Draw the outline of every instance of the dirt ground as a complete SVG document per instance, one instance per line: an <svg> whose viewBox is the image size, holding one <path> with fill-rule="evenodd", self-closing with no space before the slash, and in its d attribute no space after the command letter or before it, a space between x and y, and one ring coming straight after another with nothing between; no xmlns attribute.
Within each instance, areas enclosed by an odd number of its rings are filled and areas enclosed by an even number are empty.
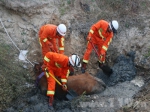
<svg viewBox="0 0 150 112"><path fill-rule="evenodd" d="M20 75L24 78L29 79L26 81L23 79L22 83L29 82L28 87L23 89L29 92L32 87L33 82L28 80L33 79L33 74L32 70L34 62L40 62L42 58L41 57L41 49L38 40L38 32L40 27L45 24L49 23L57 25L60 23L66 24L67 28L67 34L65 38L65 54L69 56L73 53L77 53L82 58L84 52L86 47L86 37L91 25L101 19L106 19L104 20L110 21L114 19L118 20L119 26L118 34L114 36L112 43L111 43L107 53L107 58L106 63L113 67L116 57L122 54L125 54L130 51L135 51L136 53L134 62L137 69L137 76L142 77L144 82L144 86L140 87L136 87L132 85L127 89L129 90L135 87L135 90L131 96L129 94L129 98L133 98L133 103L129 106L116 107L115 111L121 112L128 112L133 111L139 112L143 111L148 112L149 110L149 95L150 64L150 20L149 9L150 5L149 0L109 0L49 0L42 0L44 1L36 0L10 0L0 0L0 17L1 21L0 28L0 40L2 47L5 45L10 45L12 50L8 52L9 56L15 58L8 58L13 60L13 62L17 64L27 71L28 71L27 75ZM87 72L93 75L99 72L100 69L98 68L96 54L92 51L91 59L89 63ZM17 47L20 50L28 50L27 57L28 61L22 61L18 60L19 53ZM101 101L104 93L105 98L112 98L110 92L106 90L105 92L99 95L98 99ZM2 82L7 82L4 70L0 70L0 74ZM7 108L6 107L1 97L1 109ZM121 83L119 87L125 87L129 82ZM7 52L9 50L0 50L3 51L0 55L2 59L4 52ZM112 88L112 90L116 90L119 94L119 89L117 90L118 85ZM1 61L1 67L3 67L4 63L9 61L5 59L5 62ZM0 86L0 90L3 90L3 83ZM2 25L3 23L7 31L6 33ZM96 107L94 111L98 111L101 109ZM9 67L10 71L15 69L10 66ZM92 111L90 110L84 110L83 108L79 111ZM107 109L102 111L106 111L106 110L111 111L112 108ZM11 100L6 103L13 103ZM76 73L80 73L79 69ZM10 35L11 39L9 38L8 34ZM0 94L4 94L2 91ZM17 86L16 82L14 85ZM5 64L5 69L7 66ZM95 98L95 95L92 96ZM13 41L12 43L11 38Z"/></svg>

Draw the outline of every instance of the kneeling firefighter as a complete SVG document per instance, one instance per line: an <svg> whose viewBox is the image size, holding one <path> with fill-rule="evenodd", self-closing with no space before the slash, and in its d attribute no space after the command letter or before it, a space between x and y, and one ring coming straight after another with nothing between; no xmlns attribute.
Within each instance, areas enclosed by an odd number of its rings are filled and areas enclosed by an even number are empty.
<svg viewBox="0 0 150 112"><path fill-rule="evenodd" d="M53 103L55 91L55 84L56 82L54 78L52 77L57 77L61 79L62 84L62 88L65 92L67 90L67 86L66 85L68 76L70 71L69 70L70 66L75 67L81 67L80 58L77 54L74 54L70 56L69 57L63 54L60 54L52 52L48 52L48 54L47 52L44 58L44 64L42 65L42 69L45 70L45 74L47 78L48 85L47 92L47 96L49 96L49 107L52 108L53 108Z"/></svg>

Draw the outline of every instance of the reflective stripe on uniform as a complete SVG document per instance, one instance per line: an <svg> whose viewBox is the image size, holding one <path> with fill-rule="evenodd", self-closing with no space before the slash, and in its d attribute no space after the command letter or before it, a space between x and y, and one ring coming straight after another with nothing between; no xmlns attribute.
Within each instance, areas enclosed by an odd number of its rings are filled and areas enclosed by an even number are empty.
<svg viewBox="0 0 150 112"><path fill-rule="evenodd" d="M40 36L39 38L39 42L42 47L42 45L40 40Z"/></svg>
<svg viewBox="0 0 150 112"><path fill-rule="evenodd" d="M61 38L61 45L64 46L64 38Z"/></svg>
<svg viewBox="0 0 150 112"><path fill-rule="evenodd" d="M44 59L46 62L50 62L50 59L45 56Z"/></svg>
<svg viewBox="0 0 150 112"><path fill-rule="evenodd" d="M68 70L66 75L67 79L70 73L70 70Z"/></svg>
<svg viewBox="0 0 150 112"><path fill-rule="evenodd" d="M99 57L99 61L100 63L104 63L106 61L102 61L103 56L101 54Z"/></svg>
<svg viewBox="0 0 150 112"><path fill-rule="evenodd" d="M98 31L101 38L104 40L105 38L102 34L102 32L101 34L102 30L101 27Z"/></svg>
<svg viewBox="0 0 150 112"><path fill-rule="evenodd" d="M112 37L108 43L108 47L109 45L112 41Z"/></svg>
<svg viewBox="0 0 150 112"><path fill-rule="evenodd" d="M55 62L55 66L59 68L61 67L60 64L59 64Z"/></svg>
<svg viewBox="0 0 150 112"><path fill-rule="evenodd" d="M67 80L68 79L61 79L61 82L65 82L66 84Z"/></svg>
<svg viewBox="0 0 150 112"><path fill-rule="evenodd" d="M100 63L103 63L101 62L103 61L99 60Z"/></svg>
<svg viewBox="0 0 150 112"><path fill-rule="evenodd" d="M46 77L49 78L49 73L46 72Z"/></svg>
<svg viewBox="0 0 150 112"><path fill-rule="evenodd" d="M105 61L103 61L99 60L100 63L105 63Z"/></svg>
<svg viewBox="0 0 150 112"><path fill-rule="evenodd" d="M45 42L49 39L46 38L42 40L44 41L42 42Z"/></svg>
<svg viewBox="0 0 150 112"><path fill-rule="evenodd" d="M106 46L102 46L102 47L106 52L108 48Z"/></svg>
<svg viewBox="0 0 150 112"><path fill-rule="evenodd" d="M47 91L47 95L54 95L56 93L53 91Z"/></svg>
<svg viewBox="0 0 150 112"><path fill-rule="evenodd" d="M94 32L91 28L89 32L93 34Z"/></svg>
<svg viewBox="0 0 150 112"><path fill-rule="evenodd" d="M64 50L64 47L59 47L59 50Z"/></svg>
<svg viewBox="0 0 150 112"><path fill-rule="evenodd" d="M88 60L84 60L83 58L83 62L88 63Z"/></svg>

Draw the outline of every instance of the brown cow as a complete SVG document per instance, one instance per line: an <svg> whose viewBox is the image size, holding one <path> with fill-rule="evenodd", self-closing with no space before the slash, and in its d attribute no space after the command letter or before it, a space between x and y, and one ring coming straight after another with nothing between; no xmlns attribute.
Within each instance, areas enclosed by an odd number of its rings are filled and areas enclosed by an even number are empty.
<svg viewBox="0 0 150 112"><path fill-rule="evenodd" d="M68 90L72 90L78 94L79 95L84 94L82 93L86 93L87 95L95 93L98 93L104 90L106 86L105 85L103 81L102 80L92 76L93 75L91 75L87 73L83 73L85 74L81 74L70 76L68 78L67 84ZM57 97L57 98L61 100L64 99L65 99L65 97L67 93L68 92L63 91L61 86L56 83L55 98ZM40 77L39 84L38 82L41 92L46 95L47 87L47 80L45 76L45 74L41 79ZM35 63L34 70L36 74L36 78L43 72L41 68L42 64L43 63L38 63L40 64L36 64Z"/></svg>
<svg viewBox="0 0 150 112"><path fill-rule="evenodd" d="M83 74L76 75L70 76L68 78L67 85L69 90L71 89L75 91L78 95L80 95L84 92L86 92L87 95L97 93L102 92L106 87L103 81L95 77L94 77L91 75L87 73L85 73Z"/></svg>

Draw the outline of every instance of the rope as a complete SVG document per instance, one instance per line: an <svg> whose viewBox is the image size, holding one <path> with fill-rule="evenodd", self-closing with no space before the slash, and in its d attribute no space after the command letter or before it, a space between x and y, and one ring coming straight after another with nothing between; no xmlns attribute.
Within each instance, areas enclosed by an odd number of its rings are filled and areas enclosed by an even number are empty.
<svg viewBox="0 0 150 112"><path fill-rule="evenodd" d="M13 44L17 49L20 53L22 53L22 54L27 61L33 66L35 66L31 63L32 62L28 60L25 56L17 46L8 33L0 17L0 21L2 25L2 26L4 29L7 35Z"/></svg>

